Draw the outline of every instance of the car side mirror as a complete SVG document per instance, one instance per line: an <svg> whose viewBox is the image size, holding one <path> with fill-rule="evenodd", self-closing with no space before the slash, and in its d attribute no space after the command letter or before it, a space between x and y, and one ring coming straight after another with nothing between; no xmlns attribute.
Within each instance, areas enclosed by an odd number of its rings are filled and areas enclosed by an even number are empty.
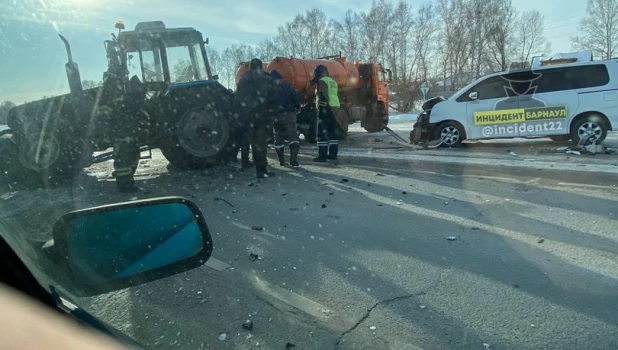
<svg viewBox="0 0 618 350"><path fill-rule="evenodd" d="M219 80L219 76L217 75L213 75L212 78L212 80L216 80L215 81Z"/></svg>
<svg viewBox="0 0 618 350"><path fill-rule="evenodd" d="M213 250L212 240L207 225L201 212L193 202L180 197L165 197L96 207L72 212L65 215L56 222L53 231L53 253L54 261L62 266L70 282L70 287L65 289L77 296L92 296L138 285L180 273L200 266L208 260Z"/></svg>
<svg viewBox="0 0 618 350"><path fill-rule="evenodd" d="M470 100L474 100L473 101L478 99L478 92L470 92L469 95Z"/></svg>

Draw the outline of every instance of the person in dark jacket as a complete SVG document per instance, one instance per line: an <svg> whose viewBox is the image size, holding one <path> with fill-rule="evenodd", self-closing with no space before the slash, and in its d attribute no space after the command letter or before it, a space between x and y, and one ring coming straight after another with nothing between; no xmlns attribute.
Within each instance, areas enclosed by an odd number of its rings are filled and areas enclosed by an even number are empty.
<svg viewBox="0 0 618 350"><path fill-rule="evenodd" d="M278 91L276 83L269 75L262 71L262 61L258 59L252 59L250 63L250 70L242 76L237 86L235 98L235 104L240 115L240 121L249 129L249 139L253 153L253 158L256 169L257 178L271 177L276 175L272 172L267 170L267 144L269 136L272 130L272 120L278 108Z"/></svg>
<svg viewBox="0 0 618 350"><path fill-rule="evenodd" d="M299 142L298 131L296 121L296 116L300 108L300 100L296 91L289 82L283 79L281 75L277 70L272 70L270 74L277 84L279 96L279 104L276 116L274 122L274 144L281 167L285 165L285 157L284 153L285 145L285 140L289 140L290 154L290 165L295 166L299 166L298 159L298 155L300 147Z"/></svg>

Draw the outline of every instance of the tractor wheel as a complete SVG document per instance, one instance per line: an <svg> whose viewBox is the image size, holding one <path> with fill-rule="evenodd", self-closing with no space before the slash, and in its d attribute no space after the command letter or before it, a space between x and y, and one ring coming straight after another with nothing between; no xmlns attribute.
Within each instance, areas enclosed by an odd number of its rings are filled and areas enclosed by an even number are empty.
<svg viewBox="0 0 618 350"><path fill-rule="evenodd" d="M67 141L63 145L54 135L42 137L38 134L34 134L21 138L19 146L4 136L3 146L0 150L0 165L5 173L7 180L13 183L18 183L30 187L54 187L71 181L77 173L87 166L91 156L84 157L84 150L78 141Z"/></svg>
<svg viewBox="0 0 618 350"><path fill-rule="evenodd" d="M6 185L13 186L15 183L29 187L37 187L42 185L41 177L40 174L32 170L25 168L20 160L20 155L19 146L13 143L9 138L10 135L7 134L0 138L0 186L6 189Z"/></svg>
<svg viewBox="0 0 618 350"><path fill-rule="evenodd" d="M229 110L220 110L212 104L208 104L187 110L178 121L170 118L163 123L166 127L160 141L159 148L167 160L175 167L184 170L197 170L206 168L210 166L224 162L226 157L232 152L230 144L232 131Z"/></svg>

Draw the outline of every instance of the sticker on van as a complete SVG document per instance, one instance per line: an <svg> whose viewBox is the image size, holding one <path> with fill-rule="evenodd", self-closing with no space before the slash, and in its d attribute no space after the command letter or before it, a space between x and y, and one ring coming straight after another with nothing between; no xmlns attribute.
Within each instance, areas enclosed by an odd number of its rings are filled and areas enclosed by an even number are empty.
<svg viewBox="0 0 618 350"><path fill-rule="evenodd" d="M567 119L567 106L553 106L551 107L523 108L503 110L496 110L480 111L474 112L474 124L477 125L501 124L514 123L520 123L528 121L538 121L562 119Z"/></svg>

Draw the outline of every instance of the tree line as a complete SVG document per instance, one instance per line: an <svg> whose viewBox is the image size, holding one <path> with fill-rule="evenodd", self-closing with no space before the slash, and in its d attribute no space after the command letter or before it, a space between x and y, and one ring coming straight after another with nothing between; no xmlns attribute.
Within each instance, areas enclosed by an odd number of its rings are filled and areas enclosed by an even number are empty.
<svg viewBox="0 0 618 350"><path fill-rule="evenodd" d="M544 16L535 10L518 13L511 0L439 0L416 8L402 0L395 4L382 0L374 0L370 9L366 11L348 10L342 20L330 18L317 7L298 14L290 21L279 25L277 35L254 46L242 44L233 45L221 51L208 48L209 58L214 71L218 73L222 84L232 87L238 63L256 57L269 61L277 56L301 58L316 58L340 53L351 60L381 63L392 72L393 107L400 110L409 110L415 101L421 98L420 85L427 80L433 91L455 91L475 78L492 72L505 70L510 61L529 61L532 55L538 53L549 53L550 47L544 35Z"/></svg>

